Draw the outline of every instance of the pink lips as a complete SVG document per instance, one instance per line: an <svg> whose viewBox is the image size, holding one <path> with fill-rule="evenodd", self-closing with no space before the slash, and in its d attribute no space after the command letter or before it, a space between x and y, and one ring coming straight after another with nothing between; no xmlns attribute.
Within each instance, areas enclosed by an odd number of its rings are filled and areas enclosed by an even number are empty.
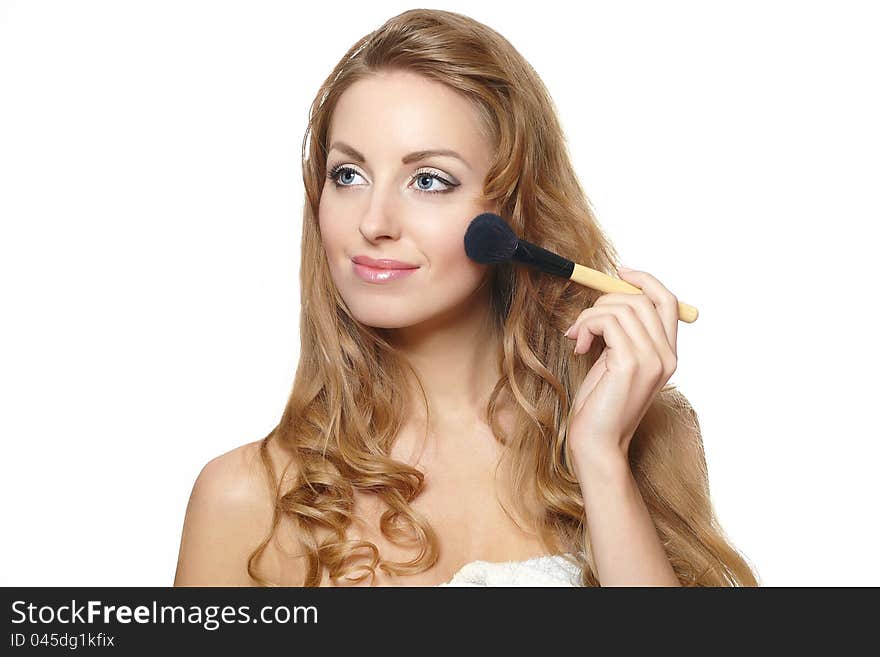
<svg viewBox="0 0 880 657"><path fill-rule="evenodd" d="M352 259L354 273L363 280L370 283L384 283L403 278L412 274L418 269L417 265L389 259L373 259L366 256L357 256Z"/></svg>
<svg viewBox="0 0 880 657"><path fill-rule="evenodd" d="M374 268L387 269L413 269L419 266L412 264L391 259L374 259L367 256L359 255L352 258L353 262Z"/></svg>

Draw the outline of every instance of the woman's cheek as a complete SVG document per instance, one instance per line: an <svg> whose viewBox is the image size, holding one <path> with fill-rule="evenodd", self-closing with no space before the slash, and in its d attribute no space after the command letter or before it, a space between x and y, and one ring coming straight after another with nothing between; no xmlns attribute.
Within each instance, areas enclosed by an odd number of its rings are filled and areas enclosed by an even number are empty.
<svg viewBox="0 0 880 657"><path fill-rule="evenodd" d="M323 211L319 213L319 227L321 235L321 240L329 259L337 259L344 246L344 235L345 229L338 220L334 220L332 212L327 208L323 208Z"/></svg>
<svg viewBox="0 0 880 657"><path fill-rule="evenodd" d="M419 239L425 250L433 252L444 259L454 258L460 254L465 255L463 241L466 226L460 226L461 222L460 217L442 214L428 218L419 231Z"/></svg>

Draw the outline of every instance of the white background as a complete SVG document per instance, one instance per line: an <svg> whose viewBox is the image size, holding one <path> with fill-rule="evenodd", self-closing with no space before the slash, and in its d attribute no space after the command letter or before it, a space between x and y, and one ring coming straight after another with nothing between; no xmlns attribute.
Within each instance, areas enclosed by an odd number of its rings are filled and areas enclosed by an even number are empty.
<svg viewBox="0 0 880 657"><path fill-rule="evenodd" d="M350 45L410 3L150 2L0 2L0 435L1 585L171 585L185 507L195 477L208 459L267 434L280 418L298 361L299 242L303 196L300 155L309 106L319 85ZM701 313L695 324L679 324L679 368L672 379L696 407L703 430L714 507L728 536L757 569L762 585L880 585L877 503L877 283L868 265L876 256L880 182L879 24L870 2L557 2L469 2L426 5L465 13L499 31L531 62L555 98L578 176L626 265L652 273Z"/></svg>

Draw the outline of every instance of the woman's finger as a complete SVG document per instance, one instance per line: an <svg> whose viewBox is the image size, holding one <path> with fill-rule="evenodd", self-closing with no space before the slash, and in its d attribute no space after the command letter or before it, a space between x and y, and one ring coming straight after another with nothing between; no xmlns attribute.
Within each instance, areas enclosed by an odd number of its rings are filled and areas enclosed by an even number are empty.
<svg viewBox="0 0 880 657"><path fill-rule="evenodd" d="M678 298L657 279L646 272L623 268L621 267L618 271L622 279L641 289L655 306L665 330L666 340L673 354L677 359L677 335L679 318L678 303Z"/></svg>

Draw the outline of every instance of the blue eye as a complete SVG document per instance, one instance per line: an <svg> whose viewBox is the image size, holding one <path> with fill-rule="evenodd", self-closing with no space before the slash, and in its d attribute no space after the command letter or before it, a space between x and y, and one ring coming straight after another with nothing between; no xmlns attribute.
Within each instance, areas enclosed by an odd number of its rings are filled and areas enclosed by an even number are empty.
<svg viewBox="0 0 880 657"><path fill-rule="evenodd" d="M417 171L412 180L419 182L428 181L437 181L445 186L441 189L426 189L422 187L417 187L417 191L431 194L452 192L457 185L430 171ZM337 188L342 188L356 186L345 182L340 182L343 176L346 176L346 180L349 180L348 175L351 174L357 176L361 175L356 170L348 166L338 165L330 170L327 175L328 179L332 180Z"/></svg>

